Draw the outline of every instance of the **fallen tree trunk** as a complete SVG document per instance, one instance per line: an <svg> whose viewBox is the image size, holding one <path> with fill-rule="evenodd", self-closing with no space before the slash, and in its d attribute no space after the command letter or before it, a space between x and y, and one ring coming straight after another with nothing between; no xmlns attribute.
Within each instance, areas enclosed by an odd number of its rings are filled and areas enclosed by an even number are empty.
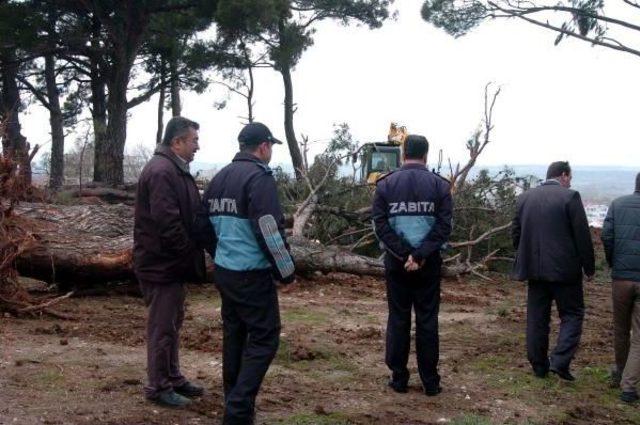
<svg viewBox="0 0 640 425"><path fill-rule="evenodd" d="M21 203L15 212L36 238L36 247L18 258L18 269L21 274L57 284L63 288L80 287L112 281L133 279L132 235L133 231L133 209L125 205L78 205L70 206ZM384 276L384 267L381 260L351 253L337 246L325 246L302 237L292 237L290 241L298 272L341 272L362 275ZM448 264L442 267L444 276L453 276L470 272L478 268L477 264Z"/></svg>
<svg viewBox="0 0 640 425"><path fill-rule="evenodd" d="M96 188L79 188L61 191L56 195L60 198L97 198L111 204L121 203L125 203L129 205L133 205L135 198L135 193L123 190L108 188L103 188L100 187Z"/></svg>
<svg viewBox="0 0 640 425"><path fill-rule="evenodd" d="M344 250L336 246L326 246L308 239L299 237L293 237L289 239L291 247L292 253L296 263L296 270L302 272L317 271L326 272L341 272L362 275L373 275L380 276L384 275L384 267L381 261L377 259L354 254Z"/></svg>
<svg viewBox="0 0 640 425"><path fill-rule="evenodd" d="M51 283L82 285L133 278L132 242L133 222L133 209L125 205L81 205L67 206L44 204L30 204L22 203L14 212L21 217L37 239L36 247L18 258L18 269L21 274L44 280Z"/></svg>

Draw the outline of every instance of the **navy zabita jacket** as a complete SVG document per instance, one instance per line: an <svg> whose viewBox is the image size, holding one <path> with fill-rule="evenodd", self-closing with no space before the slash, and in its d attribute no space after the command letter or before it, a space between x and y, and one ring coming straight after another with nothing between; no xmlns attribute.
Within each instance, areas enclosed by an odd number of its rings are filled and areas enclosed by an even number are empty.
<svg viewBox="0 0 640 425"><path fill-rule="evenodd" d="M276 184L270 168L256 157L247 153L239 152L231 163L216 174L206 190L203 199L214 229L213 248L209 248L209 252L213 256L216 266L233 271L272 270L276 279L284 283L288 283L294 280L294 265L284 233L284 218L278 198Z"/></svg>
<svg viewBox="0 0 640 425"><path fill-rule="evenodd" d="M383 177L377 183L372 212L375 231L378 238L383 244L387 254L387 264L398 266L406 261L411 254L416 261L427 260L428 265L434 262L440 263L440 249L447 242L451 232L452 211L453 207L449 181L431 172L423 164L405 164L402 168Z"/></svg>

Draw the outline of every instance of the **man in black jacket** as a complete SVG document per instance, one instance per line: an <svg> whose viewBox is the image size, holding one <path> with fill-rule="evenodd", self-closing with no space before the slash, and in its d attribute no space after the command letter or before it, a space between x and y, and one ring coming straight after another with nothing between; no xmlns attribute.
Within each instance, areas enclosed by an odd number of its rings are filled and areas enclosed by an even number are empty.
<svg viewBox="0 0 640 425"><path fill-rule="evenodd" d="M202 395L203 389L187 381L180 371L179 360L179 334L184 318L185 282L197 280L204 276L204 251L198 247L197 236L201 231L195 227L196 216L202 208L199 192L188 166L198 148L198 124L183 117L174 117L167 124L162 144L157 147L153 157L145 166L138 181L135 208L134 235L134 269L148 309L147 340L147 362L148 384L145 388L146 397L159 404L179 408L189 403L189 397Z"/></svg>
<svg viewBox="0 0 640 425"><path fill-rule="evenodd" d="M255 399L267 370L277 351L280 331L280 319L275 280L285 284L294 281L294 265L284 233L284 219L278 197L275 179L269 166L273 144L281 144L264 124L254 122L245 126L238 136L240 148L232 163L217 173L205 192L204 201L215 231L215 241L209 250L215 261L214 279L222 299L223 339L223 387L225 398L224 424L253 424Z"/></svg>
<svg viewBox="0 0 640 425"><path fill-rule="evenodd" d="M416 353L419 374L425 393L431 397L441 392L438 370L439 352L438 315L440 299L440 270L442 262L440 251L451 233L452 201L449 182L426 168L428 143L425 137L411 134L405 141L404 163L401 169L386 175L378 180L372 210L375 232L385 249L385 269L389 312L386 341L386 363L392 373L389 386L397 392L406 392L409 379L407 364L410 348L411 312L413 306L416 316Z"/></svg>
<svg viewBox="0 0 640 425"><path fill-rule="evenodd" d="M637 390L640 382L640 172L636 177L635 190L633 194L615 199L609 208L603 225L601 237L605 251L607 262L611 268L614 323L614 344L616 364L616 370L613 375L613 381L622 388L621 399L626 402L633 402L639 399Z"/></svg>
<svg viewBox="0 0 640 425"><path fill-rule="evenodd" d="M527 317L527 344L528 358L537 377L545 377L549 370L565 380L575 380L570 371L570 364L577 350L581 336L584 311L582 280L583 272L590 281L595 271L594 252L586 214L579 193L569 188L572 176L569 162L553 162L548 168L547 179L540 186L525 192L518 198L516 215L512 224L513 247L517 250L514 272L516 280L528 280ZM548 358L550 312L553 299L555 300L561 321L557 345Z"/></svg>

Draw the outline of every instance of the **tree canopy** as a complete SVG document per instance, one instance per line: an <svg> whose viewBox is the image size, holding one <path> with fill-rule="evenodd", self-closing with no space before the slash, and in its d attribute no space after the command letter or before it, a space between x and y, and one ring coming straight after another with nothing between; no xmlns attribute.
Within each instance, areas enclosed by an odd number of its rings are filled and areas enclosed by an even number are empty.
<svg viewBox="0 0 640 425"><path fill-rule="evenodd" d="M556 45L566 38L573 38L640 57L640 46L638 42L640 34L640 3L634 0L624 0L605 6L605 0L556 0L552 1L538 0L527 1L513 0L426 0L423 4L421 11L422 18L456 37L464 35L484 21L503 18L515 19L556 32ZM617 18L612 14L621 14L624 18Z"/></svg>

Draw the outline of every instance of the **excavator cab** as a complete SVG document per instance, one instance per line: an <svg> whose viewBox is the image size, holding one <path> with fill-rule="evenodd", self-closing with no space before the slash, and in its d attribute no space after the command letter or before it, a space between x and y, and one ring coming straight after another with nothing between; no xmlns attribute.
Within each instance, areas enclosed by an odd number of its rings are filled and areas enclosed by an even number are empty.
<svg viewBox="0 0 640 425"><path fill-rule="evenodd" d="M360 151L360 155L362 163L361 174L361 181L366 182L371 185L375 185L377 181L381 176L397 169L401 166L402 152L407 135L407 131L405 127L391 123L389 132L387 142L377 143L368 143L362 146Z"/></svg>
<svg viewBox="0 0 640 425"><path fill-rule="evenodd" d="M365 181L369 184L375 184L379 177L397 169L401 166L401 160L402 152L400 146L387 143L371 143L366 145L362 151L362 157L361 180Z"/></svg>

